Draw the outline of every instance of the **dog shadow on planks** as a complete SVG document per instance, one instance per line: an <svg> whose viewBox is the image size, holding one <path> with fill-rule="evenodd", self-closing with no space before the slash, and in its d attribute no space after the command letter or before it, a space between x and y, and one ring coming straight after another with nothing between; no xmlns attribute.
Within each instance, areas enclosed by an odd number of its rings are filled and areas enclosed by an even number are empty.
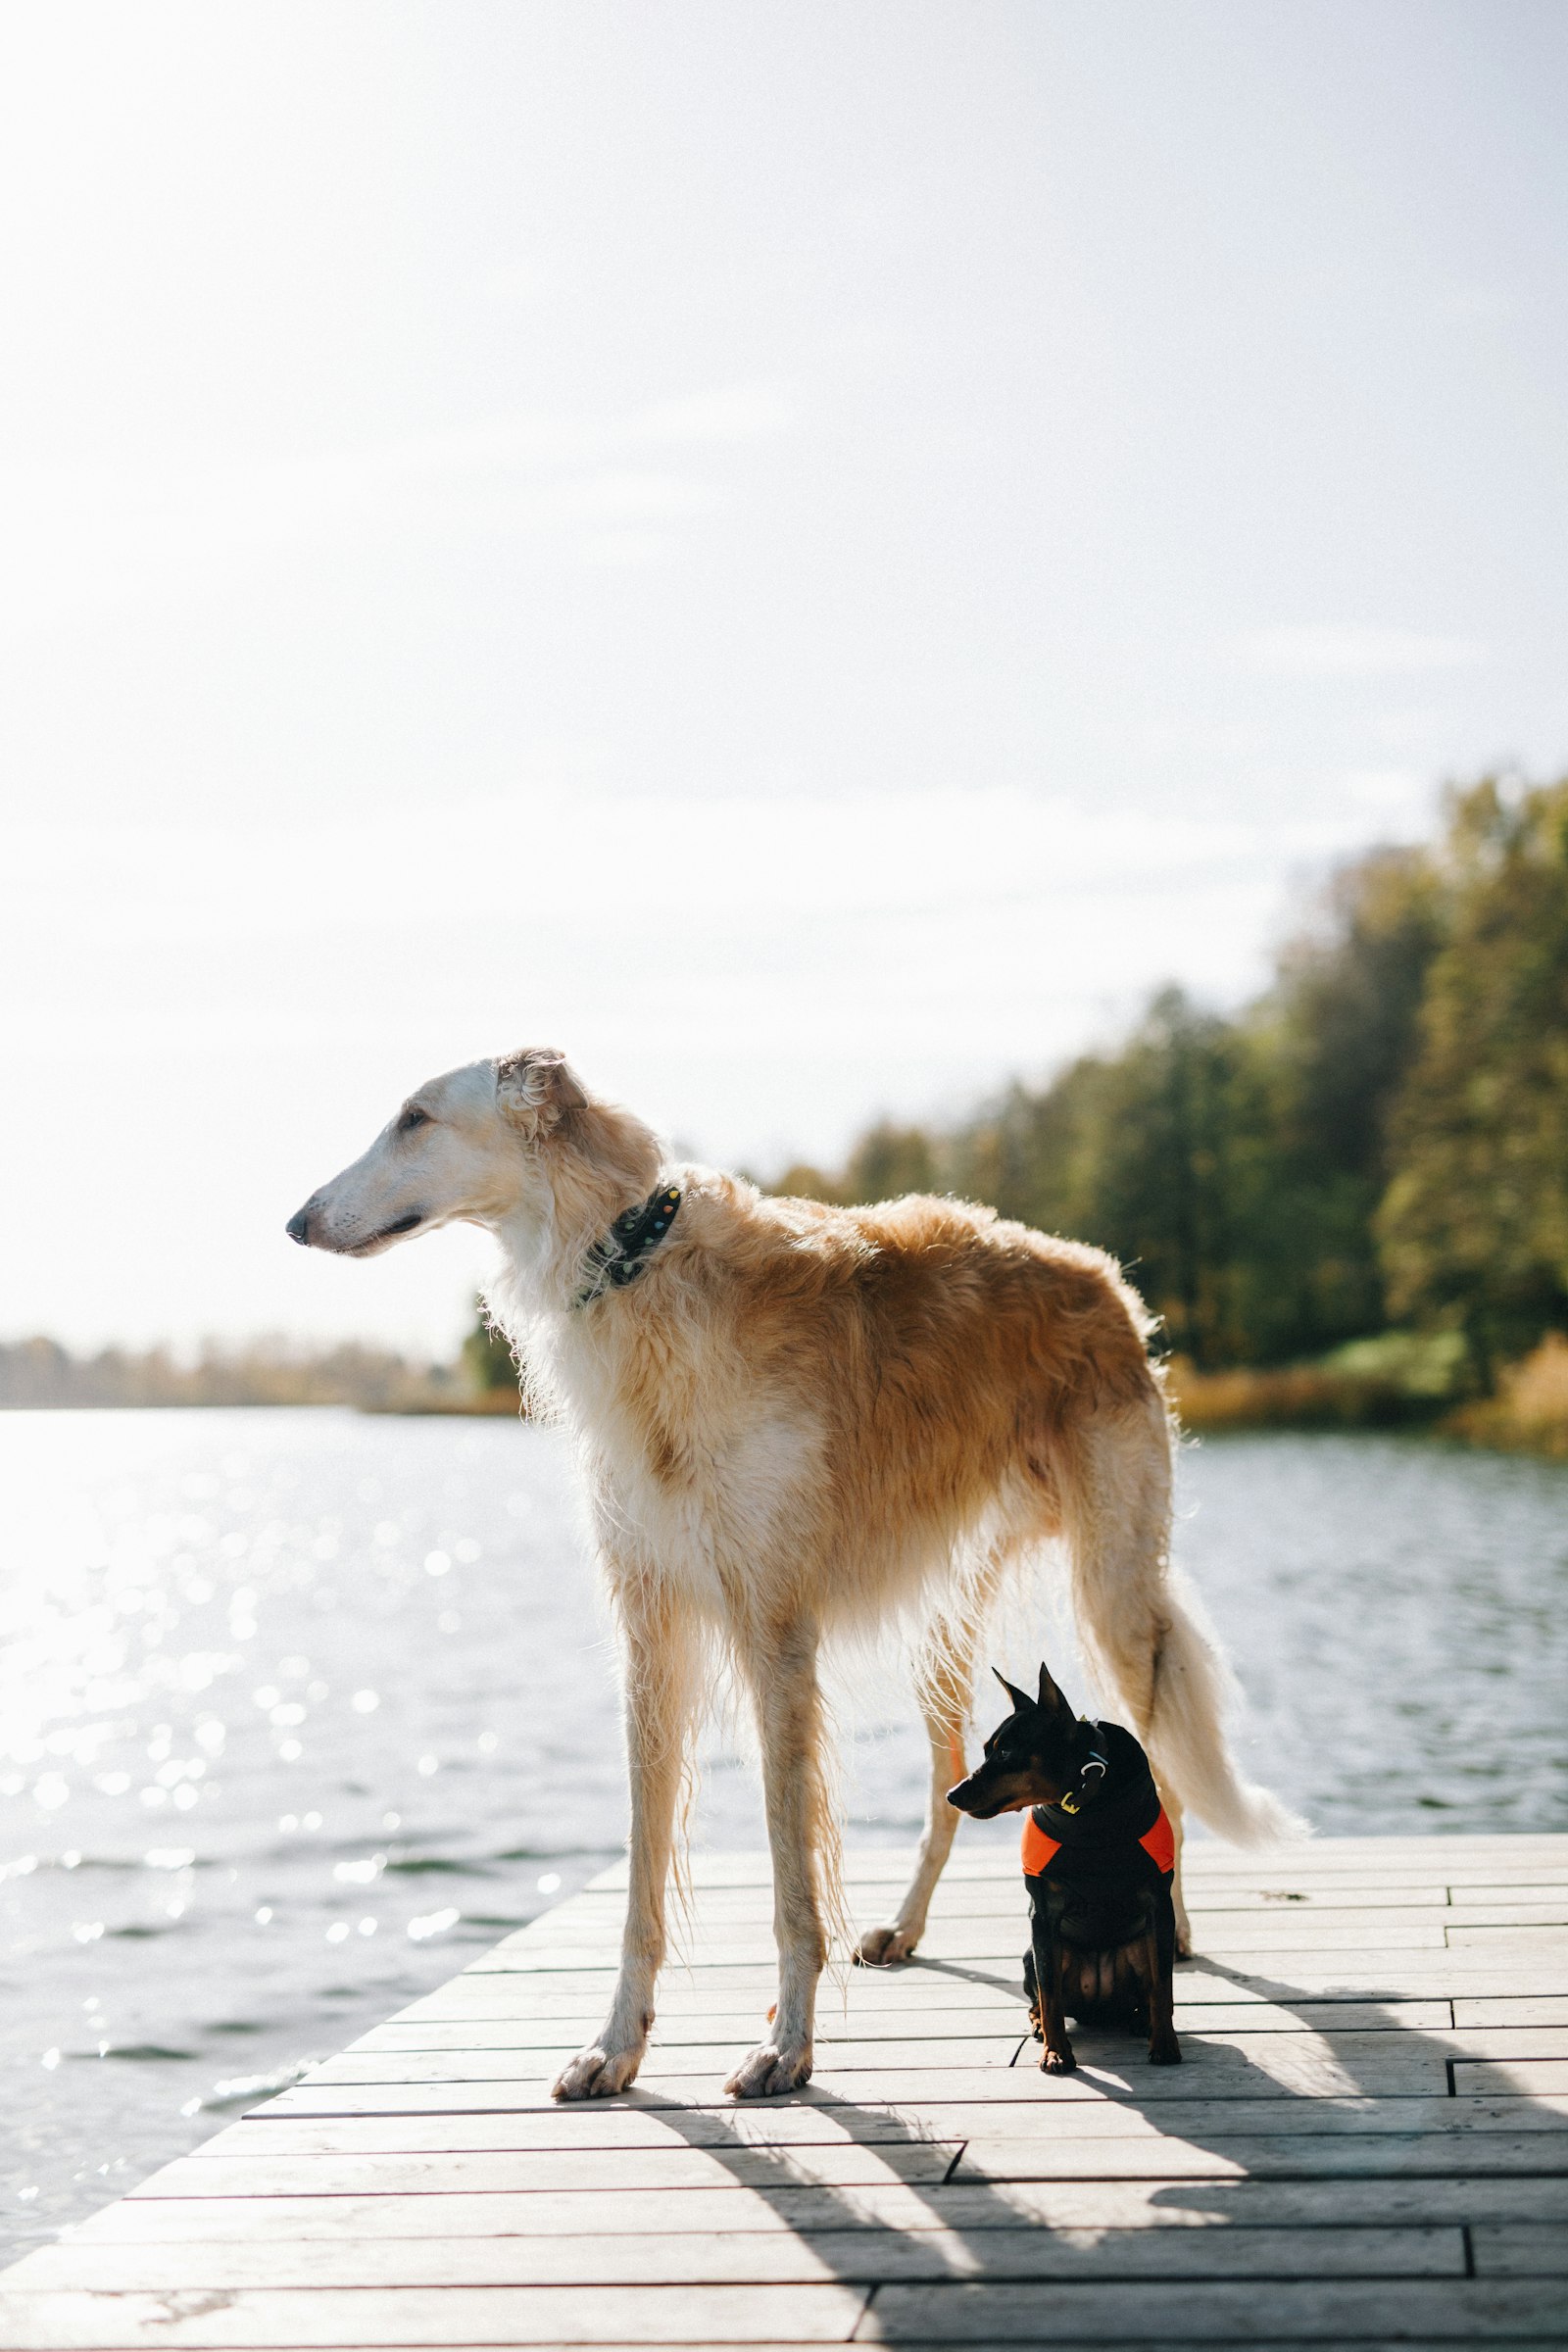
<svg viewBox="0 0 1568 2352"><path fill-rule="evenodd" d="M1175 2290L1221 2290L1222 2301L1256 2298L1259 2323L1272 2289L1337 2292L1348 2334L1383 2332L1389 2292L1435 2280L1432 2267L1400 2271L1383 2232L1421 2222L1423 2124L1416 2105L1448 2101L1450 2046L1411 2022L1412 2004L1394 1995L1348 1994L1339 2000L1200 1957L1178 1969L1177 1989L1198 1971L1236 1986L1224 2029L1203 2030L1201 2007L1181 2012L1182 2069L1150 2068L1139 2036L1076 2028L1077 2076L1039 2079L1041 2099L943 2101L940 2071L912 2072L907 2099L858 2105L850 2068L795 2096L720 2113L725 2136L713 2139L714 2110L662 2106L661 2121L715 2158L801 2241L803 2277L865 2289L855 2339L910 2345L938 2340L1020 2339L1021 2289L1110 2287L1131 2304L1122 2336L1162 2338ZM784 2107L822 2116L825 2143L865 2148L865 2179L854 2184L823 2180L808 2144L766 2145L757 2128ZM1018 1980L981 1967L915 1957L904 1970L1018 1993ZM1039 2044L1029 2037L1016 2047L1012 2068L1036 2074ZM1253 2005L1267 2031L1248 2033L1235 2015ZM1078 2332L1059 2305L1051 2324L1058 2340ZM1402 2181L1407 2193L1379 2198L1370 2183ZM1041 2107L1061 2113L1060 2137L1042 2125ZM859 2045L875 2068L874 2042Z"/></svg>

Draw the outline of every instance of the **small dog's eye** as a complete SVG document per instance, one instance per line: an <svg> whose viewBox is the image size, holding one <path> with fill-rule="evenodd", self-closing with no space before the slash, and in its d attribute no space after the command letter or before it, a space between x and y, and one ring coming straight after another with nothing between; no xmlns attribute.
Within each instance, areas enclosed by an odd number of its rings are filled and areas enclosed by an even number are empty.
<svg viewBox="0 0 1568 2352"><path fill-rule="evenodd" d="M416 1106L410 1106L401 1116L398 1122L398 1132L403 1133L411 1132L430 1123L429 1114L424 1110Z"/></svg>

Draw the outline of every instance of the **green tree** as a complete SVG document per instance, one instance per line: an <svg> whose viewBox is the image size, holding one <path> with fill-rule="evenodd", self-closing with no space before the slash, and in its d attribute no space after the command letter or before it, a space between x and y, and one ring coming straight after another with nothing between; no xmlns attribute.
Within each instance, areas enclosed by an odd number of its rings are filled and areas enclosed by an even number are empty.
<svg viewBox="0 0 1568 2352"><path fill-rule="evenodd" d="M1417 1050L1419 1011L1426 977L1442 935L1443 894L1433 861L1424 850L1379 849L1346 865L1332 878L1308 926L1281 953L1275 986L1241 1022L1266 1107L1253 1145L1250 1195L1237 1234L1241 1319L1261 1361L1313 1353L1383 1327L1387 1307L1373 1220L1390 1174L1390 1124L1395 1099Z"/></svg>
<svg viewBox="0 0 1568 2352"><path fill-rule="evenodd" d="M929 1193L940 1188L940 1180L936 1154L930 1138L919 1127L899 1127L883 1121L871 1129L854 1148L842 1183L842 1196L852 1202L872 1202L895 1199L910 1193Z"/></svg>
<svg viewBox="0 0 1568 2352"><path fill-rule="evenodd" d="M1498 1360L1568 1321L1568 783L1510 793L1490 780L1451 800L1444 862L1448 906L1444 944L1432 962L1421 1009L1419 1049L1398 1095L1392 1121L1392 1175L1377 1222L1394 1314L1455 1322L1465 1331L1479 1373L1489 1383Z"/></svg>
<svg viewBox="0 0 1568 2352"><path fill-rule="evenodd" d="M517 1367L509 1341L488 1319L481 1299L475 1298L475 1321L462 1343L462 1360L470 1387L480 1395L518 1391Z"/></svg>
<svg viewBox="0 0 1568 2352"><path fill-rule="evenodd" d="M953 1139L950 1155L956 1189L994 1202L1004 1215L1105 1248L1120 1260L1167 1327L1172 1345L1206 1362L1238 1346L1228 1261L1238 1152L1250 1091L1247 1064L1230 1025L1200 1010L1177 989L1157 996L1143 1023L1119 1054L1083 1057L1039 1095L1015 1087L998 1107Z"/></svg>

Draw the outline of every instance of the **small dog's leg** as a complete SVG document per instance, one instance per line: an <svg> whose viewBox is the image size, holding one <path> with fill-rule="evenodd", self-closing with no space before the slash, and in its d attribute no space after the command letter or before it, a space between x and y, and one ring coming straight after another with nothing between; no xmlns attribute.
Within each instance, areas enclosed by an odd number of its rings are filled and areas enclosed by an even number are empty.
<svg viewBox="0 0 1568 2352"><path fill-rule="evenodd" d="M947 1801L947 1791L964 1777L963 1735L971 1706L974 1648L1000 1571L994 1566L976 1589L972 1607L961 1625L944 1625L934 1657L921 1677L920 1703L930 1753L927 1817L913 1876L893 1924L870 1929L862 1933L854 1955L858 1964L869 1966L892 1966L912 1955L925 1929L931 1897L951 1852L960 1815Z"/></svg>
<svg viewBox="0 0 1568 2352"><path fill-rule="evenodd" d="M779 1984L770 2036L744 2059L724 2086L733 2097L752 2097L789 2092L807 2082L811 2074L815 1990L827 1953L819 1876L823 1847L835 1835L821 1769L825 1731L816 1675L815 1627L799 1627L746 1661L758 1714L766 1813L774 1878L774 1928L779 1956Z"/></svg>
<svg viewBox="0 0 1568 2352"><path fill-rule="evenodd" d="M1174 2026L1173 1972L1174 1927L1168 1913L1165 1921L1151 1928L1132 1951L1133 1961L1145 1987L1150 2024L1149 2056L1151 2064L1172 2065L1181 2063L1183 2056Z"/></svg>
<svg viewBox="0 0 1568 2352"><path fill-rule="evenodd" d="M1023 1982L1031 2034L1036 2040L1043 2038L1042 2019L1033 1950L1032 1948L1023 1955Z"/></svg>
<svg viewBox="0 0 1568 2352"><path fill-rule="evenodd" d="M631 1804L628 1899L619 1974L609 2016L599 2037L564 2067L552 2086L557 2099L613 2095L631 2084L644 2058L654 2018L654 1992L665 1946L664 1908L676 1808L695 1709L699 1648L692 1626L656 1586L651 1598L648 1580L627 1578L622 1588L612 1576L622 1619L627 1750Z"/></svg>
<svg viewBox="0 0 1568 2352"><path fill-rule="evenodd" d="M1039 2063L1042 2071L1066 2074L1076 2070L1076 2060L1066 2028L1062 1991L1063 1965L1070 1964L1070 1956L1058 1951L1046 1925L1036 1913L1032 1930L1035 1973L1041 2011L1041 2037L1044 2045Z"/></svg>

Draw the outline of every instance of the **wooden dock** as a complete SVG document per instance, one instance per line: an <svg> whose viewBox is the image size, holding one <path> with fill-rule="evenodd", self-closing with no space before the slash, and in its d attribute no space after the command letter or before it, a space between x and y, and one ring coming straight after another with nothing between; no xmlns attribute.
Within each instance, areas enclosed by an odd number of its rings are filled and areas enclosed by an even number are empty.
<svg viewBox="0 0 1568 2352"><path fill-rule="evenodd" d="M767 1867L750 1856L702 1864L688 1969L669 1972L644 2080L623 2099L560 2109L548 2094L550 2071L599 2025L617 1942L620 1873L611 1873L101 2215L0 2276L0 2345L7 2347L465 2347L560 2344L1140 2345L1568 2343L1568 1837L1327 1839L1262 1861L1208 1844L1192 1849L1189 1876L1200 1957L1178 1973L1182 2069L1149 2069L1136 2042L1082 2034L1075 2078L1043 2078L1023 2034L1023 1890L1010 1857L959 1847L917 1962L897 1972L856 1972L824 2004L815 2082L801 2096L737 2108L719 2087L728 2065L756 2036L770 1990ZM852 1873L857 1916L885 1913L905 1857L859 1855Z"/></svg>

